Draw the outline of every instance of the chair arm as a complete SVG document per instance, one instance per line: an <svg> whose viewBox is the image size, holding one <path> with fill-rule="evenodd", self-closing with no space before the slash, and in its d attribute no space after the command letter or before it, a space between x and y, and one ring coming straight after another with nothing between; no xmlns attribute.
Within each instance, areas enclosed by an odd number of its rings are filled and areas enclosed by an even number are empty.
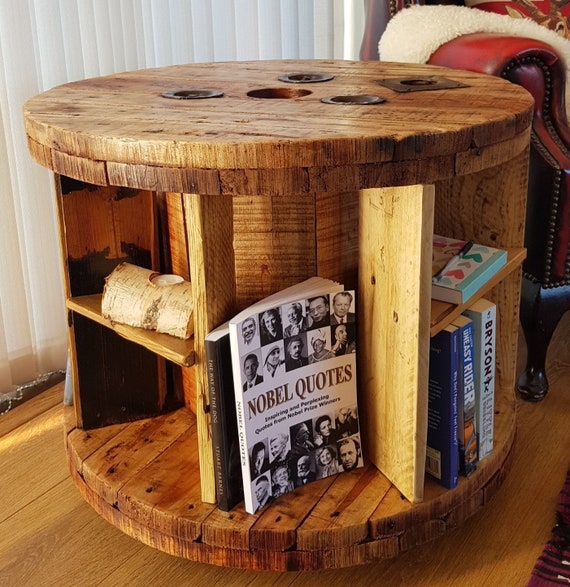
<svg viewBox="0 0 570 587"><path fill-rule="evenodd" d="M432 55L428 63L454 68L500 76L527 89L535 99L531 145L531 157L525 238L528 254L524 267L525 275L547 286L568 283L568 268L570 244L570 138L564 101L565 97L565 67L558 55L550 46L542 42L526 38L484 33L464 35L442 45Z"/></svg>
<svg viewBox="0 0 570 587"><path fill-rule="evenodd" d="M566 80L565 67L557 53L548 44L534 39L489 33L475 33L461 36L440 46L431 56L429 63L452 68L484 73L505 78L525 88L535 99L534 116L534 129L549 151L558 152L565 160L569 155L565 148L570 147L570 133L567 120L565 102L565 88ZM558 138L563 142L560 146Z"/></svg>

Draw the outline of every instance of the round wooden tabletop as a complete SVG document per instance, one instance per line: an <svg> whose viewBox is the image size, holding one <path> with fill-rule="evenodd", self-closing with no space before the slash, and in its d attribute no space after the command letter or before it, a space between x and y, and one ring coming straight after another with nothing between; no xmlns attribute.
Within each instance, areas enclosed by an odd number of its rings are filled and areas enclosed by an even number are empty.
<svg viewBox="0 0 570 587"><path fill-rule="evenodd" d="M173 66L105 76L62 85L29 100L23 107L31 153L42 164L59 173L101 185L108 184L167 191L190 187L194 193L253 193L266 170L283 170L282 191L315 191L310 179L330 172L336 191L405 184L429 183L461 173L462 159L489 155L499 164L527 145L533 100L523 88L497 78L432 66L388 63L313 60L216 63Z"/></svg>

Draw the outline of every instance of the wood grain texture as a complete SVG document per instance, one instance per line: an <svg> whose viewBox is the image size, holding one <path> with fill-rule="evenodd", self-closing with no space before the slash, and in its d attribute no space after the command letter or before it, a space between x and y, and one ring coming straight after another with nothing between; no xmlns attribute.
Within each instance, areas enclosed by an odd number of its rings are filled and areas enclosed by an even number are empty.
<svg viewBox="0 0 570 587"><path fill-rule="evenodd" d="M359 403L364 453L400 490L411 502L422 501L425 467L425 444L427 436L427 388L429 335L425 318L430 312L431 261L434 186L411 186L363 191L360 198L360 233L358 301L361 314L366 319L359 330L358 349L366 349L366 359L359 362Z"/></svg>
<svg viewBox="0 0 570 587"><path fill-rule="evenodd" d="M331 568L361 564L371 559L390 558L438 537L461 524L484 506L501 485L510 462L515 435L515 405L511 390L500 389L497 405L495 450L470 478L461 478L458 488L448 491L426 477L426 500L419 504L411 504L391 482L371 464L350 473L336 475L295 490L255 515L246 514L242 503L229 512L223 512L201 500L196 419L187 408L155 418L88 431L69 426L66 440L71 475L85 499L107 520L138 540L171 554L193 560L242 568L281 570Z"/></svg>
<svg viewBox="0 0 570 587"><path fill-rule="evenodd" d="M158 198L164 238L162 243L163 247L164 270L183 277L186 281L191 281L191 270L188 249L188 236L186 230L183 197L182 193L169 193L156 193L157 200ZM178 389L181 389L185 404L196 414L197 404L197 397L195 375L194 369L182 368L173 364L173 380L172 385Z"/></svg>
<svg viewBox="0 0 570 587"><path fill-rule="evenodd" d="M177 66L126 73L80 81L58 87L28 101L24 107L27 134L34 147L31 152L38 162L64 174L84 174L83 166L106 164L108 183L160 191L211 194L284 194L351 191L366 187L426 183L509 160L528 141L532 99L526 92L504 80L436 67L375 62L317 61L283 61L223 63ZM397 77L420 77L428 75L444 75L469 87L443 91L397 93L379 85L376 80ZM278 76L299 68L335 75L330 82L305 84L308 94L298 98L295 85L279 81ZM194 100L175 100L162 97L163 92L182 90L205 86L225 92L222 98ZM331 95L372 94L386 99L385 103L374 106L325 104L320 100ZM252 98L247 93L261 88L278 92L280 99ZM67 157L48 157L46 149Z"/></svg>
<svg viewBox="0 0 570 587"><path fill-rule="evenodd" d="M201 196L194 194L184 194L183 200L184 216L188 238L188 251L192 277L192 291L194 302L194 340L197 430L199 440L200 470L202 489L202 499L211 504L216 502L208 384L204 339L207 333L231 316L235 311L235 298L236 280L233 245L233 212L231 199L221 196Z"/></svg>
<svg viewBox="0 0 570 587"><path fill-rule="evenodd" d="M101 314L101 294L92 294L92 295L69 298L66 303L67 308L83 315L124 337L181 366L186 367L192 366L194 362L193 339L186 340L159 333L112 322Z"/></svg>

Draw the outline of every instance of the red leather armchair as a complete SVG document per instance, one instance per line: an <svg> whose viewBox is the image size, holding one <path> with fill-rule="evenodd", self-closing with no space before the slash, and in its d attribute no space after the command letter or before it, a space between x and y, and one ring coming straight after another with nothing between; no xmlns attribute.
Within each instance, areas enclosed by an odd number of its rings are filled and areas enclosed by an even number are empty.
<svg viewBox="0 0 570 587"><path fill-rule="evenodd" d="M524 87L534 96L535 104L531 141L528 197L525 233L525 245L528 251L523 267L521 310L521 322L528 350L525 370L519 375L517 387L521 396L530 401L541 401L549 391L545 367L547 349L555 329L564 313L570 309L570 137L565 108L565 67L560 57L551 46L543 42L526 38L484 33L464 35L442 45L432 55L428 63L500 76ZM388 0L367 0L367 19L361 49L361 58L365 60L378 59L378 43L391 12L398 9L397 4L393 4L390 10L386 8Z"/></svg>

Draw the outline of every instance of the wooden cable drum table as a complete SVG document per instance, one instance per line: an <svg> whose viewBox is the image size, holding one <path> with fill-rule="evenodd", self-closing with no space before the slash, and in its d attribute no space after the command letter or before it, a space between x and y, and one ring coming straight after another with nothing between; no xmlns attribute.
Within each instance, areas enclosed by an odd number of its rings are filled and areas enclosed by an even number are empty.
<svg viewBox="0 0 570 587"><path fill-rule="evenodd" d="M514 383L527 174L532 99L523 89L497 78L427 66L334 61L269 61L185 65L131 72L66 84L29 100L23 109L32 157L55 173L67 296L75 406L66 413L66 445L72 477L87 501L107 520L135 538L179 557L234 567L283 570L342 567L390 557L441 535L483 507L505 476L515 434ZM239 506L226 513L216 507L204 349L204 334L254 301L313 275L331 278L357 290L359 311L358 358L359 408L366 466L292 491L253 516ZM472 298L490 297L498 307L495 448L473 474L448 491L424 476L429 339L466 308L430 301L432 232L508 249L508 266ZM100 314L104 279L123 260L156 271L176 273L191 281L194 301L194 338L187 341L110 322Z"/></svg>

